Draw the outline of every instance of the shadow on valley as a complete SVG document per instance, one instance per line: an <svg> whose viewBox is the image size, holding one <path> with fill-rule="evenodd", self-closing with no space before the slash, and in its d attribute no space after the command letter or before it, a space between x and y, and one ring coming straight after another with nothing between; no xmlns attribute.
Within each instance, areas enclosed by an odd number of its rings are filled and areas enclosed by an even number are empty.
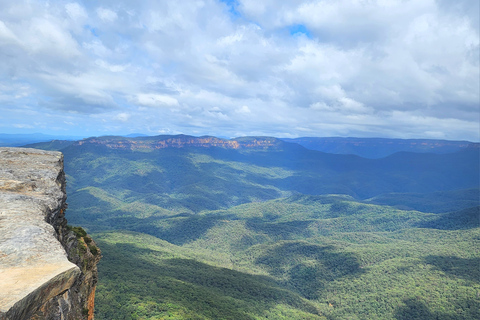
<svg viewBox="0 0 480 320"><path fill-rule="evenodd" d="M106 225L113 225L115 230L128 230L148 234L176 245L182 245L196 240L202 236L220 220L226 219L230 219L231 215L217 216L212 216L194 215L187 213L183 213L173 216L167 216L161 217L155 216L142 219L134 217L115 217L105 221Z"/></svg>
<svg viewBox="0 0 480 320"><path fill-rule="evenodd" d="M478 300L469 299L462 301L455 301L464 312L458 313L451 313L437 312L439 311L432 312L426 304L422 301L420 297L408 299L404 301L405 305L400 307L395 311L394 316L396 320L446 320L469 319L480 319L480 304Z"/></svg>
<svg viewBox="0 0 480 320"><path fill-rule="evenodd" d="M268 249L264 255L257 258L256 264L264 266L271 274L283 280L284 285L299 293L307 299L318 299L326 283L342 277L357 275L363 272L357 259L353 254L338 251L332 246L322 246L310 244L303 242L282 242Z"/></svg>
<svg viewBox="0 0 480 320"><path fill-rule="evenodd" d="M480 227L480 205L475 207L469 208L458 211L448 213L440 214L438 218L432 221L424 222L420 223L419 227L425 228L429 228L443 230L448 230L471 229Z"/></svg>
<svg viewBox="0 0 480 320"><path fill-rule="evenodd" d="M480 258L475 258L467 259L451 256L440 256L430 255L425 258L425 263L432 265L437 269L447 274L447 275L456 277L475 282L480 284Z"/></svg>
<svg viewBox="0 0 480 320"><path fill-rule="evenodd" d="M98 241L105 254L99 266L99 283L96 300L96 318L101 319L131 319L157 317L171 317L177 319L254 319L258 317L265 318L269 311L279 304L288 305L304 319L321 319L316 308L299 296L282 288L279 284L265 276L256 276L228 269L215 267L189 259L175 257L175 253L144 249L132 244L123 243L111 244L104 241Z"/></svg>
<svg viewBox="0 0 480 320"><path fill-rule="evenodd" d="M200 215L184 213L175 216L157 217L151 217L143 219L132 217L115 217L106 221L106 225L112 225L118 230L127 230L149 234L158 238L180 246L198 239L204 235L220 221L240 219L236 215L232 214L216 215ZM270 239L285 240L308 236L309 232L307 229L310 221L298 221L269 223L260 218L246 219L246 227L258 234L264 233L269 237L259 236L262 241L250 243L250 245L261 243Z"/></svg>

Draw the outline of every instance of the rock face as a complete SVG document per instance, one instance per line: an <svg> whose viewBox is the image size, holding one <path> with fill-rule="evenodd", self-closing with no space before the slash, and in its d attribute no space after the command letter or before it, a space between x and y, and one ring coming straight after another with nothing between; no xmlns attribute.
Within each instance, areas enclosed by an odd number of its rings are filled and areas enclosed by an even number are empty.
<svg viewBox="0 0 480 320"><path fill-rule="evenodd" d="M82 145L86 146L93 145L102 145L109 149L119 149L141 151L146 151L159 149L172 148L197 147L206 148L217 147L227 149L252 149L257 150L275 148L282 144L281 140L270 137L247 137L228 140L209 136L197 137L182 135L166 136L144 137L131 138L123 137L109 136L90 138L74 142L73 145Z"/></svg>
<svg viewBox="0 0 480 320"><path fill-rule="evenodd" d="M96 265L101 257L100 251L91 238L80 228L67 227L67 221L64 216L66 207L65 176L63 169L63 155L59 152L50 152L32 149L18 148L0 148L0 320L16 320L93 319L93 304L97 279Z"/></svg>

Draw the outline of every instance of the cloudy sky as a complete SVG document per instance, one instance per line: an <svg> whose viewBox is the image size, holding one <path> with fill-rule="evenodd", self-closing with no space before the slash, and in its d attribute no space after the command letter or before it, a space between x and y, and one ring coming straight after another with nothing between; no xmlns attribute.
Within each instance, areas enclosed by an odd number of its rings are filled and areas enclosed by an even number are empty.
<svg viewBox="0 0 480 320"><path fill-rule="evenodd" d="M479 141L479 87L479 0L218 0L146 1L108 0L76 1L0 0L0 132L87 136L130 133L212 135L227 137L250 135L265 135L281 137L316 136L340 136L449 139Z"/></svg>

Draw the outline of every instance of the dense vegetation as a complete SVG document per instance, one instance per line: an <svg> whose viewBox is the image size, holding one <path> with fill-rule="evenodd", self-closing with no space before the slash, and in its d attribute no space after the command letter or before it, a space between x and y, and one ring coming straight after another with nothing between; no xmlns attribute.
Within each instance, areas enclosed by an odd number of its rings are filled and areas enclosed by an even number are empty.
<svg viewBox="0 0 480 320"><path fill-rule="evenodd" d="M133 228L146 233L118 232L100 233L95 236L105 254L100 268L102 280L97 297L97 316L101 319L120 319L127 314L127 319L156 319L170 315L176 319L319 319L323 317L329 319L477 319L480 315L480 263L480 234L478 208L445 214L433 214L414 211L404 211L382 206L368 205L335 197L314 197L310 196L283 199L234 207L228 210L203 212L198 215L169 218L152 222L139 223ZM150 309L146 310L144 298L149 302ZM449 219L453 214L458 219Z"/></svg>
<svg viewBox="0 0 480 320"><path fill-rule="evenodd" d="M222 148L172 148L136 151L111 148L96 144L70 145L63 149L68 182L69 222L86 228L99 245L104 256L99 266L100 278L96 299L96 319L446 319L480 319L480 224L478 178L478 151L470 150L445 155L400 153L383 159L371 160L354 156L330 155L289 144L277 143L274 148L263 150L229 150Z"/></svg>
<svg viewBox="0 0 480 320"><path fill-rule="evenodd" d="M69 178L70 197L89 197L93 193L95 198L104 201L109 197L127 204L137 202L179 212L196 212L226 208L244 203L269 200L290 195L295 192L306 194L346 194L362 200L387 193L428 193L479 187L478 150L470 150L446 155L399 153L383 159L370 160L355 156L327 154L306 149L298 145L278 142L274 148L259 151L226 149L217 147L205 148L172 148L135 151L107 147L101 144L71 145L61 150L65 153L65 168Z"/></svg>

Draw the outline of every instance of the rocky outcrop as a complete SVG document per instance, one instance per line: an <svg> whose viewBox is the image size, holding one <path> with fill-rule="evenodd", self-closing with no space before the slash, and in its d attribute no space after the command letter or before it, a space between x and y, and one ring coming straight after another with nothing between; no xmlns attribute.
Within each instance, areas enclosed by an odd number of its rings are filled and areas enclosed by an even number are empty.
<svg viewBox="0 0 480 320"><path fill-rule="evenodd" d="M144 137L131 138L112 136L108 136L92 138L77 141L72 145L102 145L110 149L120 149L140 151L145 151L158 149L173 148L195 147L208 148L215 147L227 149L265 149L278 148L282 143L282 141L271 137L247 137L230 140L207 136L203 137L197 137L182 135L166 136Z"/></svg>
<svg viewBox="0 0 480 320"><path fill-rule="evenodd" d="M80 228L70 228L65 217L66 202L65 177L63 169L63 155L59 152L53 152L21 148L0 148L0 320L87 319L93 319L93 303L97 278L97 271L96 267L101 255L93 240Z"/></svg>

